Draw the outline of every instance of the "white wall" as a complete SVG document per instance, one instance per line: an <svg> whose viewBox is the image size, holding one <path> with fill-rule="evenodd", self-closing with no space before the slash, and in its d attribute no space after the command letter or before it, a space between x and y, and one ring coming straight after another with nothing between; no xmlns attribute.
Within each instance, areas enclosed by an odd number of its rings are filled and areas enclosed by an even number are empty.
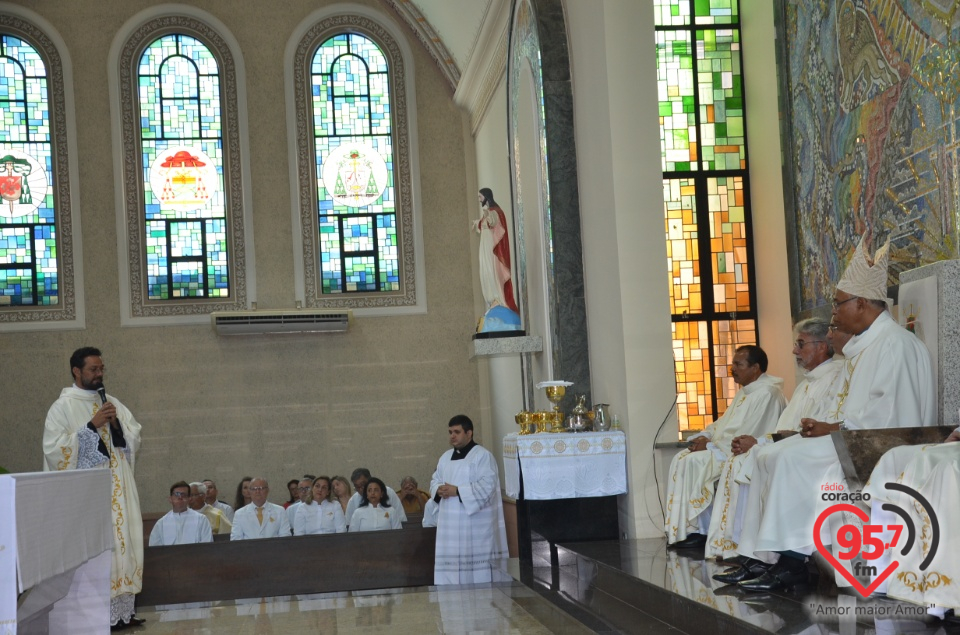
<svg viewBox="0 0 960 635"><path fill-rule="evenodd" d="M791 395L795 384L795 360L792 354L792 330L784 213L779 120L773 3L768 0L742 0L740 7L747 117L748 152L753 218L754 256L757 262L756 273L760 342L771 361L767 372L785 379L785 394Z"/></svg>
<svg viewBox="0 0 960 635"><path fill-rule="evenodd" d="M661 536L663 524L654 481L652 444L657 429L668 413L674 426L671 409L676 389L671 344L656 93L656 67L651 4L625 0L568 0L566 17L571 54L584 253L593 399L611 404L612 411L621 415L628 438L629 494L620 500L621 531L631 538Z"/></svg>

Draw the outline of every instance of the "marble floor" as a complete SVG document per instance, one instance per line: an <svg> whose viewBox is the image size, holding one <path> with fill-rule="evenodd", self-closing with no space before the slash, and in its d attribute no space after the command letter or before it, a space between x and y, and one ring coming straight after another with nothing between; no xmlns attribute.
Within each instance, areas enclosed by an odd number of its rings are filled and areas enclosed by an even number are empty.
<svg viewBox="0 0 960 635"><path fill-rule="evenodd" d="M550 589L573 604L600 615L621 632L630 633L785 633L811 635L891 635L901 633L933 635L960 635L960 621L936 619L928 615L923 607L882 597L866 600L852 593L840 592L831 579L815 578L810 586L779 592L761 594L744 592L737 588L717 582L711 577L727 568L713 560L706 560L701 552L666 551L665 539L661 539L606 541L561 545L557 551L557 566L550 567L543 550L539 562L535 555L534 567L521 577L531 588Z"/></svg>
<svg viewBox="0 0 960 635"><path fill-rule="evenodd" d="M533 562L522 566L511 560L512 583L412 588L333 593L139 608L137 616L147 618L146 624L125 633L229 635L328 633L341 635L356 633L426 634L431 633L604 634L621 633L651 635L713 634L892 635L902 633L930 635L960 635L960 624L910 612L911 606L883 598L868 600L838 592L829 582L788 592L765 594L744 594L713 581L711 576L724 568L718 563L704 559L702 553L668 552L663 539L560 544L553 553L545 541L534 545Z"/></svg>
<svg viewBox="0 0 960 635"><path fill-rule="evenodd" d="M122 631L130 634L285 635L316 633L344 635L358 633L380 633L420 635L431 633L513 633L525 635L586 634L594 632L533 591L518 582L481 585L466 585L451 587L427 587L319 594L139 608L137 615L148 620L143 626Z"/></svg>

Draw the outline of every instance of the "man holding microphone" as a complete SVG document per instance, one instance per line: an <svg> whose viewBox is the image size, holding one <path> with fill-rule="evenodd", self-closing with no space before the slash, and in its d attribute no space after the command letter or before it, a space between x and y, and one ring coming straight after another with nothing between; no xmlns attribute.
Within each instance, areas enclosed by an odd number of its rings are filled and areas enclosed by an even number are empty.
<svg viewBox="0 0 960 635"><path fill-rule="evenodd" d="M103 385L104 365L100 351L92 347L83 347L74 352L69 362L74 383L63 390L48 412L43 437L44 471L102 468L110 469L112 478L111 493L113 552L111 571L111 589L110 622L114 631L144 622L134 617L134 598L142 587L143 541L142 520L134 474L135 454L139 447L141 426L126 407L112 396L107 396Z"/></svg>

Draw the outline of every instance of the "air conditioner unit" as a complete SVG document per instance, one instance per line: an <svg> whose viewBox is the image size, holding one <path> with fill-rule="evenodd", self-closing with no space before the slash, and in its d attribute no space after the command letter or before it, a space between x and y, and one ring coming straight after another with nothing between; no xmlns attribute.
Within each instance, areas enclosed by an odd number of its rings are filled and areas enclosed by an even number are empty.
<svg viewBox="0 0 960 635"><path fill-rule="evenodd" d="M272 311L266 310L211 313L214 330L220 335L279 334L306 333L330 333L347 331L352 315L352 311L307 310L292 309Z"/></svg>

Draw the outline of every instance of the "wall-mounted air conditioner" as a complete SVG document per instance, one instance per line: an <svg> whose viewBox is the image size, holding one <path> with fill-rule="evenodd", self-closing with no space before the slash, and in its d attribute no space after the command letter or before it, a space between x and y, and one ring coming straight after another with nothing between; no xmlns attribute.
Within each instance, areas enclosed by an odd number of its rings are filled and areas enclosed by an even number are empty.
<svg viewBox="0 0 960 635"><path fill-rule="evenodd" d="M266 310L211 313L214 330L220 335L279 334L306 333L327 333L347 331L353 313L348 310L333 311L327 310L309 310L291 309L289 310Z"/></svg>

